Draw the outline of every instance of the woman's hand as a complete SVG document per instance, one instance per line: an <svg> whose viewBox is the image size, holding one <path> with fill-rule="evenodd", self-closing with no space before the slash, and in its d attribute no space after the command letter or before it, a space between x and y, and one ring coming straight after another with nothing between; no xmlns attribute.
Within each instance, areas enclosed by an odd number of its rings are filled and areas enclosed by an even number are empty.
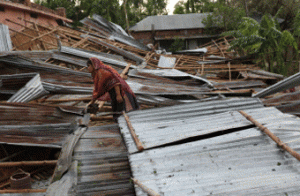
<svg viewBox="0 0 300 196"><path fill-rule="evenodd" d="M123 98L120 94L116 96L116 99L118 103L122 103L123 102Z"/></svg>
<svg viewBox="0 0 300 196"><path fill-rule="evenodd" d="M118 85L114 87L116 94L116 99L118 103L122 103L123 101L123 96L122 98L121 93L120 86Z"/></svg>

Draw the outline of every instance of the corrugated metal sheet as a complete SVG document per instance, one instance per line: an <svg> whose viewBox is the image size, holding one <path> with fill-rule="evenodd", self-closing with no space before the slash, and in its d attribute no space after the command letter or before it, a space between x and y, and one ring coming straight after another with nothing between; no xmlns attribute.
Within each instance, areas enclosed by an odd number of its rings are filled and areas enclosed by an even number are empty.
<svg viewBox="0 0 300 196"><path fill-rule="evenodd" d="M268 106L274 106L286 104L296 102L300 100L300 91L296 91L296 92L289 93L285 93L279 96L271 97L273 98L262 99L263 103Z"/></svg>
<svg viewBox="0 0 300 196"><path fill-rule="evenodd" d="M207 84L208 86L213 87L213 85L210 81L203 78L186 73L175 69L161 69L163 70L157 69L134 69L136 70L131 70L129 73L130 76L135 76L135 75L139 76L139 73L144 73L151 74L157 76L176 79L177 78L182 79L186 78L187 79L193 79L203 84Z"/></svg>
<svg viewBox="0 0 300 196"><path fill-rule="evenodd" d="M4 25L5 24L0 24L0 52L7 51L13 50L12 49L12 44L8 26Z"/></svg>
<svg viewBox="0 0 300 196"><path fill-rule="evenodd" d="M300 101L296 101L294 102L289 104L285 104L278 106L275 107L284 113L287 113L296 115L300 117Z"/></svg>
<svg viewBox="0 0 300 196"><path fill-rule="evenodd" d="M15 194L12 193L10 194L1 194L1 196L46 196L46 194L44 193L13 193Z"/></svg>
<svg viewBox="0 0 300 196"><path fill-rule="evenodd" d="M0 103L0 114L1 118L0 123L0 143L20 145L40 146L57 147L61 147L62 143L71 132L73 132L77 125L76 124L77 115L72 114L63 112L59 109L55 107L42 105L23 103Z"/></svg>
<svg viewBox="0 0 300 196"><path fill-rule="evenodd" d="M44 89L42 84L41 81L40 75L37 73L31 73L27 74L18 74L12 75L0 76L0 79L2 82L6 80L12 81L16 80L18 81L22 80L26 80L31 77L31 79L19 90L12 97L7 100L7 102L28 102L35 99L43 96L49 93L49 92Z"/></svg>
<svg viewBox="0 0 300 196"><path fill-rule="evenodd" d="M229 195L233 196L244 195L299 195L300 187L299 189L300 182L298 169L300 163L296 159L286 152L282 151L270 138L256 128L252 128L211 138L173 146L162 148L149 150L135 154L131 154L129 158L134 178L138 179L146 186L152 189L161 195L167 196L196 195ZM298 152L300 151L300 135L299 131L300 119L290 115L283 114L274 108L264 108L246 111L275 134L285 143ZM136 194L139 196L148 195L136 186ZM272 114L265 113L268 109ZM226 119L220 118L221 122ZM183 135L186 131L182 129Z"/></svg>
<svg viewBox="0 0 300 196"><path fill-rule="evenodd" d="M217 89L229 89L242 89L257 88L261 88L267 86L265 85L267 84L260 80L249 80L245 81L239 81L229 82L217 83L213 83L214 87Z"/></svg>
<svg viewBox="0 0 300 196"><path fill-rule="evenodd" d="M71 86L61 85L48 83L46 82L42 82L43 86L47 91L59 94L92 94L93 90L93 87L89 87Z"/></svg>
<svg viewBox="0 0 300 196"><path fill-rule="evenodd" d="M74 124L70 123L59 123L55 124L31 125L8 125L0 126L0 144L10 144L26 146L38 146L47 147L60 148L67 137L70 133L74 131Z"/></svg>
<svg viewBox="0 0 300 196"><path fill-rule="evenodd" d="M87 18L85 18L79 22L86 25L104 35L109 39L118 41L125 44L144 50L151 50L130 36L118 25L108 21L104 18L103 17L96 14L93 14L93 19Z"/></svg>
<svg viewBox="0 0 300 196"><path fill-rule="evenodd" d="M118 60L117 58L113 58L98 54L95 54L87 51L79 50L74 48L62 46L60 52L77 56L88 59L92 57L95 57L99 59L105 63L106 63L118 66L125 67L127 66L127 62ZM134 65L133 68L135 67Z"/></svg>
<svg viewBox="0 0 300 196"><path fill-rule="evenodd" d="M177 84L162 83L161 81L150 80L140 79L129 79L125 81L127 82L127 83L131 88L135 94L150 95L170 95L175 96L186 95L190 95L201 94L202 92L206 92L210 90L206 87L196 87Z"/></svg>
<svg viewBox="0 0 300 196"><path fill-rule="evenodd" d="M253 96L253 97L257 97L261 98L266 96L274 94L278 92L286 90L294 87L300 85L300 72L298 73L293 75L271 86L265 89L254 95Z"/></svg>
<svg viewBox="0 0 300 196"><path fill-rule="evenodd" d="M189 138L206 135L212 133L221 131L225 129L227 130L252 125L242 115L234 110L243 110L251 108L261 108L263 106L258 99L230 99L228 100L222 100L198 103L186 104L175 106L153 109L142 111L135 111L128 113L131 122L137 134L145 149L151 148L183 140ZM124 117L119 117L119 126L121 127L121 131L125 139L129 153L133 153L138 151L129 131ZM274 111L266 109L264 115L270 114Z"/></svg>
<svg viewBox="0 0 300 196"><path fill-rule="evenodd" d="M55 52L51 58L57 60L69 63L83 67L87 67L87 60L85 59L80 58L69 55L64 54L59 52Z"/></svg>
<svg viewBox="0 0 300 196"><path fill-rule="evenodd" d="M107 43L102 41L99 39L92 38L91 36L86 35L82 37L89 37L89 40L96 43L108 48L123 56L128 58L129 59L133 60L137 62L137 64L142 64L140 63L144 62L144 58L141 57L136 55L135 54L122 49Z"/></svg>
<svg viewBox="0 0 300 196"><path fill-rule="evenodd" d="M149 16L142 20L132 27L131 26L130 31L151 31L152 29L152 25L154 25L154 30L165 30L186 29L194 29L203 28L206 26L201 22L207 17L208 13L200 13L198 14L187 14L169 15L153 16Z"/></svg>
<svg viewBox="0 0 300 196"><path fill-rule="evenodd" d="M98 127L89 127L80 139L75 148L73 159L78 161L78 177L76 191L78 195L121 195L119 196L128 195L135 195L133 186L130 182L131 173L127 155L127 151L119 132L118 127L116 124L110 125Z"/></svg>
<svg viewBox="0 0 300 196"><path fill-rule="evenodd" d="M47 63L40 61L32 60L29 58L19 56L15 55L7 55L0 58L0 62L1 62L21 68L30 69L31 69L35 70L30 72L39 72L43 71L50 72L58 74L69 75L73 75L86 77L90 77L90 73L81 72L79 71L75 71L71 69L65 68L55 65L48 63ZM52 77L55 77L55 75L53 76L52 74Z"/></svg>

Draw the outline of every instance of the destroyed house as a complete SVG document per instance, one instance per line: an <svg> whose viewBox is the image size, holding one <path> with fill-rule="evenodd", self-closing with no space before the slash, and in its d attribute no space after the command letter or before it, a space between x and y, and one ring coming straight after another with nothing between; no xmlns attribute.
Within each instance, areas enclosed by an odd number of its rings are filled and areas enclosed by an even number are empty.
<svg viewBox="0 0 300 196"><path fill-rule="evenodd" d="M13 32L20 30L25 26L32 23L32 22L54 27L63 21L71 23L73 21L67 18L66 17L65 8L57 8L56 10L52 10L38 4L32 3L28 0L12 0L10 1L0 0L0 23L8 25Z"/></svg>
<svg viewBox="0 0 300 196"><path fill-rule="evenodd" d="M184 40L184 49L193 49L208 42L213 38L217 38L217 35L212 35L206 34L204 30L206 26L201 22L207 17L208 13L198 13L196 14L183 14L173 15L151 16L147 17L130 28L130 32L133 37L138 40L144 44L157 44L158 46L167 50L176 39L180 39Z"/></svg>

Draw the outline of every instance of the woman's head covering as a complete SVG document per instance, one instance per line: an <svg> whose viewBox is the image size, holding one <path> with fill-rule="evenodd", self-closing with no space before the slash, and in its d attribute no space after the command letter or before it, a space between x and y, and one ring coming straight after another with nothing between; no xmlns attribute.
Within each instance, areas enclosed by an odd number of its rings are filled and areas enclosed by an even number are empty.
<svg viewBox="0 0 300 196"><path fill-rule="evenodd" d="M97 58L93 57L92 57L88 60L87 64L91 63L93 66L95 70L102 69L100 68L105 68L105 66L103 62Z"/></svg>

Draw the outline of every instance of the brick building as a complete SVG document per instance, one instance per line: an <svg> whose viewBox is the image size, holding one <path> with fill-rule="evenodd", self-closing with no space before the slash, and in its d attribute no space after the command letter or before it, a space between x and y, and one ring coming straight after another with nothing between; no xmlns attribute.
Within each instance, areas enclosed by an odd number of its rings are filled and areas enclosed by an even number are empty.
<svg viewBox="0 0 300 196"><path fill-rule="evenodd" d="M38 23L42 25L49 26L54 26L52 27L58 26L58 23L62 21L69 23L73 21L67 18L66 17L65 8L57 8L56 10L52 10L43 6L36 4L30 2L30 0L0 0L0 23L7 25L10 29L14 31L18 31L28 25L28 23L33 22Z"/></svg>
<svg viewBox="0 0 300 196"><path fill-rule="evenodd" d="M201 45L211 41L211 39L217 37L217 35L211 35L205 34L204 30L205 26L202 22L205 17L207 17L208 13L200 13L196 14L188 14L172 15L150 16L147 17L129 29L132 36L144 44L152 43L153 45L158 44L158 46L165 49L169 48L176 38L183 39L185 44L185 49L194 49Z"/></svg>

